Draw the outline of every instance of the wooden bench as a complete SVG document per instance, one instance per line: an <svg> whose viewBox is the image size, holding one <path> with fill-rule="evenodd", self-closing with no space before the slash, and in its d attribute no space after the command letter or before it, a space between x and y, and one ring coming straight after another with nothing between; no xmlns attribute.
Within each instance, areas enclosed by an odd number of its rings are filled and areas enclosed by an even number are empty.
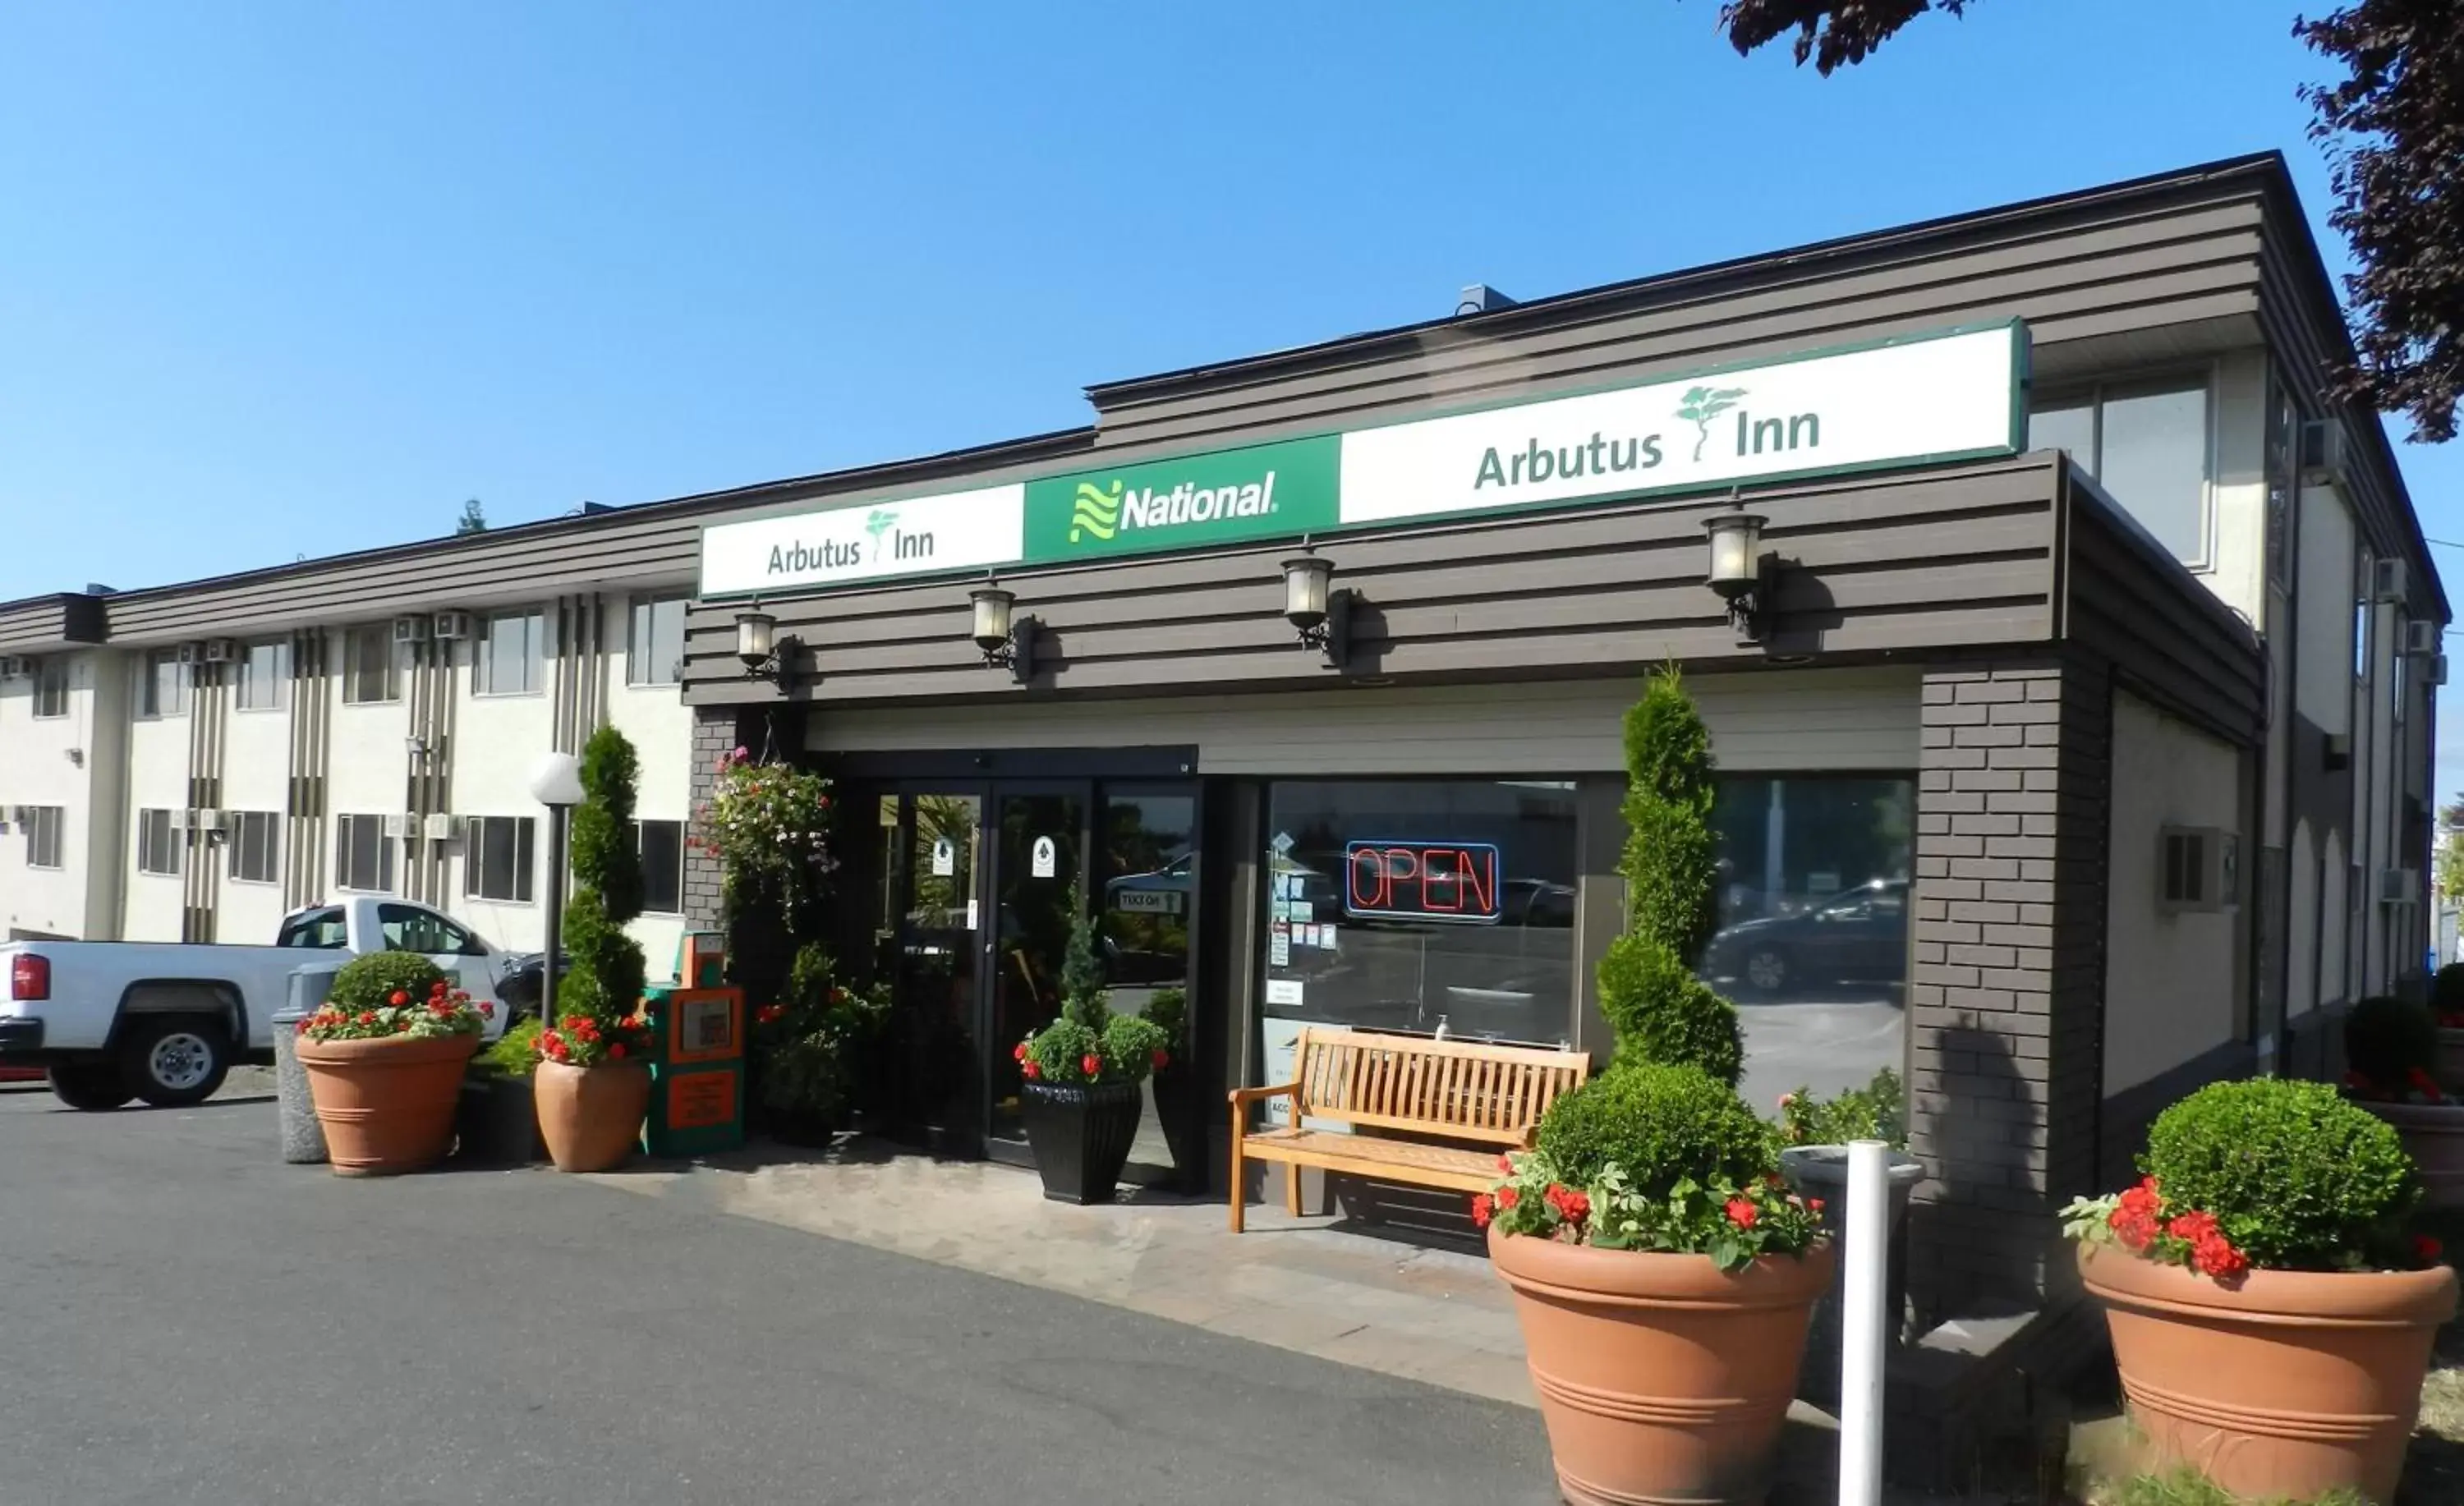
<svg viewBox="0 0 2464 1506"><path fill-rule="evenodd" d="M1592 1061L1586 1053L1373 1034L1310 1026L1302 1030L1296 1047L1297 1078L1287 1084L1232 1090L1229 1229L1238 1234L1245 1225L1244 1164L1253 1158L1287 1166L1286 1209L1296 1217L1302 1212L1300 1168L1469 1192L1486 1190L1497 1179L1498 1148L1525 1146L1543 1113L1558 1096L1587 1080ZM1250 1106L1279 1097L1292 1101L1290 1124L1251 1128ZM1358 1134L1309 1127L1309 1121L1335 1121L1382 1133Z"/></svg>

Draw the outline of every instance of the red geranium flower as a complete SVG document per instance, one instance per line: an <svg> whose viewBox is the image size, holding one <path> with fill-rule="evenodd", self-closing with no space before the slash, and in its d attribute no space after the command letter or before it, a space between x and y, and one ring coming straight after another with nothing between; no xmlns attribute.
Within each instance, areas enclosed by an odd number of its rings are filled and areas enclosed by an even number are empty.
<svg viewBox="0 0 2464 1506"><path fill-rule="evenodd" d="M783 1016L784 1009L782 1005L773 1003L761 1007L757 1012L757 1021L764 1024L773 1023Z"/></svg>
<svg viewBox="0 0 2464 1506"><path fill-rule="evenodd" d="M2212 1235L2218 1234L2218 1223L2212 1214L2203 1211L2191 1211L2176 1216L2167 1227L2167 1232L2173 1236L2195 1245Z"/></svg>
<svg viewBox="0 0 2464 1506"><path fill-rule="evenodd" d="M1579 1190L1552 1184L1546 1193L1547 1199L1562 1219L1570 1223L1581 1222L1588 1215L1590 1205L1587 1194Z"/></svg>
<svg viewBox="0 0 2464 1506"><path fill-rule="evenodd" d="M1495 1195L1495 1206L1501 1210L1509 1210L1515 1207L1519 1200L1519 1190L1510 1184L1497 1189Z"/></svg>
<svg viewBox="0 0 2464 1506"><path fill-rule="evenodd" d="M1728 1200L1725 1210L1727 1217L1741 1229L1750 1229L1757 1223L1759 1216L1759 1208L1748 1198L1740 1196Z"/></svg>
<svg viewBox="0 0 2464 1506"><path fill-rule="evenodd" d="M492 1002L483 1001L475 1007L483 1019L493 1018L495 1007Z"/></svg>
<svg viewBox="0 0 2464 1506"><path fill-rule="evenodd" d="M2214 1278L2224 1280L2238 1277L2248 1270L2250 1261L2218 1232L2198 1240L2193 1249L2193 1261L2197 1269Z"/></svg>
<svg viewBox="0 0 2464 1506"><path fill-rule="evenodd" d="M1026 1080L1039 1080L1043 1074L1041 1066L1031 1059L1023 1064L1023 1075Z"/></svg>
<svg viewBox="0 0 2464 1506"><path fill-rule="evenodd" d="M1170 1055L1166 1049L1158 1047L1152 1053L1152 1065L1153 1069L1159 1072L1167 1068L1170 1061Z"/></svg>
<svg viewBox="0 0 2464 1506"><path fill-rule="evenodd" d="M1510 1156L1502 1152L1497 1158L1497 1168L1501 1172L1511 1174L1513 1168Z"/></svg>
<svg viewBox="0 0 2464 1506"><path fill-rule="evenodd" d="M1025 1060L1028 1053L1028 1047L1023 1040L1014 1050L1014 1059L1022 1062Z"/></svg>
<svg viewBox="0 0 2464 1506"><path fill-rule="evenodd" d="M626 1055L626 1048L624 1044L619 1042L609 1044L608 1055L611 1059L622 1059Z"/></svg>
<svg viewBox="0 0 2464 1506"><path fill-rule="evenodd" d="M391 1005L398 1007L407 1003L409 997L407 992L398 990L390 993L388 1001Z"/></svg>
<svg viewBox="0 0 2464 1506"><path fill-rule="evenodd" d="M1485 1229L1492 1219L1494 1200L1490 1193L1474 1193L1470 1202L1471 1216L1476 1227Z"/></svg>
<svg viewBox="0 0 2464 1506"><path fill-rule="evenodd" d="M376 1015L371 1011L363 1011L357 1017L357 1022L363 1026L373 1026L376 1022Z"/></svg>
<svg viewBox="0 0 2464 1506"><path fill-rule="evenodd" d="M299 1020L295 1026L295 1034L303 1037L317 1020L312 1017Z"/></svg>
<svg viewBox="0 0 2464 1506"><path fill-rule="evenodd" d="M2108 1222L2118 1241L2132 1252L2144 1252L2156 1236L2158 1227L2152 1216L2135 1214L2125 1209L2117 1209Z"/></svg>
<svg viewBox="0 0 2464 1506"><path fill-rule="evenodd" d="M1826 1205L1824 1200L1819 1198L1807 1199L1806 1206L1809 1211L1817 1216L1821 1214Z"/></svg>
<svg viewBox="0 0 2464 1506"><path fill-rule="evenodd" d="M1100 1056L1090 1053L1083 1056L1080 1064L1083 1071L1090 1080L1100 1075L1102 1064Z"/></svg>
<svg viewBox="0 0 2464 1506"><path fill-rule="evenodd" d="M2437 1238L2425 1233L2414 1235L2413 1246L2416 1258L2426 1265L2436 1263L2442 1258L2443 1246Z"/></svg>

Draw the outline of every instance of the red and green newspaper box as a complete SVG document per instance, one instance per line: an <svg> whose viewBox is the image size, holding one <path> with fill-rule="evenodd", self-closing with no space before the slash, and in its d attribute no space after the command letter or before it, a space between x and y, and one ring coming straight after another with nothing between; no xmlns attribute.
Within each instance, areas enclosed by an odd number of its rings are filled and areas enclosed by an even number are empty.
<svg viewBox="0 0 2464 1506"><path fill-rule="evenodd" d="M644 1136L645 1151L653 1156L695 1155L739 1147L744 1142L744 1051L747 1021L741 990L721 985L725 970L724 935L718 931L688 931L679 943L675 984L651 985L645 993L656 1025L651 1047L652 1095Z"/></svg>

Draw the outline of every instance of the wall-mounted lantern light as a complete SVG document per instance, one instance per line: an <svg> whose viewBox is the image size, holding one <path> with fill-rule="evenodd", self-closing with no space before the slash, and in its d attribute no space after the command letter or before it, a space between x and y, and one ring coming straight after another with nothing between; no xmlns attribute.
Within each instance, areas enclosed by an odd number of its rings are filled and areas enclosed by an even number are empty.
<svg viewBox="0 0 2464 1506"><path fill-rule="evenodd" d="M1015 594L1000 587L996 581L991 581L971 591L972 637L987 667L1008 668L1017 683L1025 684L1032 678L1035 651L1041 624L1036 618L1014 616Z"/></svg>
<svg viewBox="0 0 2464 1506"><path fill-rule="evenodd" d="M1708 566L1705 583L1727 602L1728 618L1743 643L1761 643L1767 628L1766 621L1775 561L1762 550L1761 531L1767 519L1733 503L1730 509L1703 520L1708 538Z"/></svg>
<svg viewBox="0 0 2464 1506"><path fill-rule="evenodd" d="M1310 553L1284 560L1285 616L1296 630L1302 646L1323 651L1331 667L1342 668L1348 654L1352 607L1354 592L1331 590L1332 561Z"/></svg>
<svg viewBox="0 0 2464 1506"><path fill-rule="evenodd" d="M748 679L768 679L784 690L792 675L789 660L801 642L793 635L781 636L777 632L777 618L757 607L736 615L737 652Z"/></svg>

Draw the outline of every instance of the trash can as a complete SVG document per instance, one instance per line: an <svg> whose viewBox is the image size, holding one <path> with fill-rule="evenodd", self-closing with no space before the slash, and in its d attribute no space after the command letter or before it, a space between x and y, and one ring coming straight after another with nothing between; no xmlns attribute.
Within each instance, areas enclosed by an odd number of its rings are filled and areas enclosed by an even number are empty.
<svg viewBox="0 0 2464 1506"><path fill-rule="evenodd" d="M1843 1218L1847 1194L1847 1147L1841 1144L1787 1147L1781 1153L1783 1174L1801 1194L1824 1200L1820 1220L1826 1234L1841 1251L1831 1288L1818 1299L1813 1314L1796 1396L1819 1407L1836 1409L1839 1397L1842 1329L1842 1302L1845 1273ZM1887 1346L1898 1347L1904 1320L1906 1271L1904 1220L1913 1188L1925 1175L1923 1163L1903 1151L1893 1150L1888 1170L1889 1222L1887 1297L1884 1334Z"/></svg>
<svg viewBox="0 0 2464 1506"><path fill-rule="evenodd" d="M340 963L320 963L296 969L288 975L285 1007L271 1019L276 1080L279 1134L282 1159L286 1164L323 1164L329 1157L321 1126L316 1116L304 1070L294 1050L295 1027L323 1004Z"/></svg>

